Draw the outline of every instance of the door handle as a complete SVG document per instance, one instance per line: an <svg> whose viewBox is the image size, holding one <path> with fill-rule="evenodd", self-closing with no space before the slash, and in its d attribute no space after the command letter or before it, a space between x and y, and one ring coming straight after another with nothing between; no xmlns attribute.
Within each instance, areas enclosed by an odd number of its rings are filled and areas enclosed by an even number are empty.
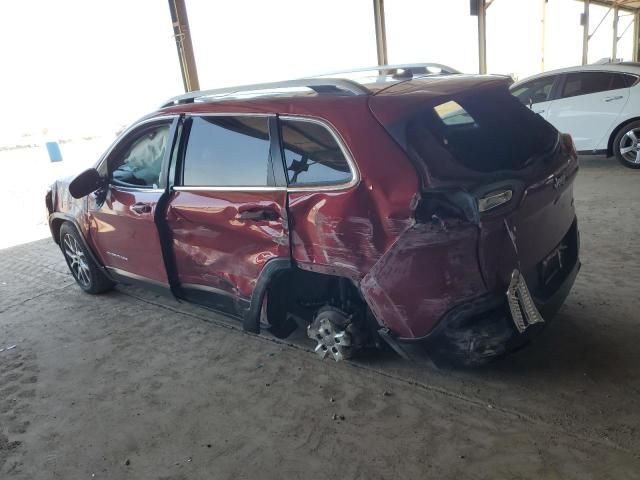
<svg viewBox="0 0 640 480"><path fill-rule="evenodd" d="M256 208L254 209L247 209L239 212L237 218L242 220L261 221L273 221L277 220L281 217L275 210L268 208Z"/></svg>
<svg viewBox="0 0 640 480"><path fill-rule="evenodd" d="M130 210L139 215L149 213L152 211L152 207L150 204L146 203L136 203L130 207Z"/></svg>
<svg viewBox="0 0 640 480"><path fill-rule="evenodd" d="M539 114L541 114L545 112L545 110L543 109L541 110L535 110L534 113Z"/></svg>
<svg viewBox="0 0 640 480"><path fill-rule="evenodd" d="M607 97L605 98L605 102L609 102L621 99L624 97L621 95L617 96L615 96Z"/></svg>

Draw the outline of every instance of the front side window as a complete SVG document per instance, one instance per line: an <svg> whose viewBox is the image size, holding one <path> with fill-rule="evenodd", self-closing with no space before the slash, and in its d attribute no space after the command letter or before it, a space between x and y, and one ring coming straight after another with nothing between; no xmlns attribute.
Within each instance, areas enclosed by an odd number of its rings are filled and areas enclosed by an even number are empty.
<svg viewBox="0 0 640 480"><path fill-rule="evenodd" d="M623 88L627 87L627 81L624 75L616 73L604 72L580 72L578 73L571 73L567 74L561 97L566 98L575 96L584 95Z"/></svg>
<svg viewBox="0 0 640 480"><path fill-rule="evenodd" d="M344 154L337 141L330 131L323 125L313 122L301 120L282 119L280 123L284 156L289 184L294 186L326 185L347 183L352 180L352 173Z"/></svg>
<svg viewBox="0 0 640 480"><path fill-rule="evenodd" d="M268 117L234 116L213 116L209 117L194 117L191 122L184 158L183 186L266 186L271 184L273 176L270 161L270 147Z"/></svg>
<svg viewBox="0 0 640 480"><path fill-rule="evenodd" d="M534 104L546 101L550 98L551 91L556 78L556 76L550 76L548 77L540 78L524 84L512 90L512 94L516 97L525 105Z"/></svg>
<svg viewBox="0 0 640 480"><path fill-rule="evenodd" d="M117 152L110 163L111 181L115 185L134 187L142 187L157 188L160 182L160 177L163 161L167 147L170 125L166 124L144 129L135 139L122 151Z"/></svg>

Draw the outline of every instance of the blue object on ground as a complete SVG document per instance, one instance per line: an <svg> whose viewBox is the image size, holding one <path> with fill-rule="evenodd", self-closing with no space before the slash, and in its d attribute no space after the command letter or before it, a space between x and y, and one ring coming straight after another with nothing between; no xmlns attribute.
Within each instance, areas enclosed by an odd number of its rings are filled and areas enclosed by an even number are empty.
<svg viewBox="0 0 640 480"><path fill-rule="evenodd" d="M51 162L59 162L63 160L59 146L57 142L46 142L46 146L49 156Z"/></svg>

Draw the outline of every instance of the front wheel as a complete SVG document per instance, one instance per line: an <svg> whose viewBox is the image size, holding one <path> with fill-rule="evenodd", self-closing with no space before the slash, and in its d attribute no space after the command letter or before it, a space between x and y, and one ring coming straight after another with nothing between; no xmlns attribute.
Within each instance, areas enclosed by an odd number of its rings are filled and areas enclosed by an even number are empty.
<svg viewBox="0 0 640 480"><path fill-rule="evenodd" d="M74 278L79 286L87 293L97 294L105 292L112 289L115 284L104 274L92 259L82 241L74 226L65 221L60 230L60 245L67 264Z"/></svg>
<svg viewBox="0 0 640 480"><path fill-rule="evenodd" d="M617 159L626 167L636 169L640 168L640 121L635 121L626 125L619 131L614 140L613 145L613 150Z"/></svg>

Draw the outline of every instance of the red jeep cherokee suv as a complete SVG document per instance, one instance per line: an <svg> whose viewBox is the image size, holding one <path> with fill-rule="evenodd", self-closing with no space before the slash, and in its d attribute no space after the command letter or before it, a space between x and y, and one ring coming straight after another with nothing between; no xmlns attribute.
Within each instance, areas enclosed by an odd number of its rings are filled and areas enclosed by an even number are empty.
<svg viewBox="0 0 640 480"><path fill-rule="evenodd" d="M423 342L432 356L467 365L476 365L521 345L555 313L568 294L579 268L578 235L572 188L579 167L572 141L510 95L505 78L488 76L417 74L414 68L389 70L360 82L339 78L317 78L191 93L176 97L126 130L95 165L71 181L56 181L46 198L51 231L80 287L88 293L102 293L117 283L141 282L241 319L247 332L268 329L283 338L302 325L321 356L344 359L360 348L387 343L401 355L408 343Z"/></svg>

